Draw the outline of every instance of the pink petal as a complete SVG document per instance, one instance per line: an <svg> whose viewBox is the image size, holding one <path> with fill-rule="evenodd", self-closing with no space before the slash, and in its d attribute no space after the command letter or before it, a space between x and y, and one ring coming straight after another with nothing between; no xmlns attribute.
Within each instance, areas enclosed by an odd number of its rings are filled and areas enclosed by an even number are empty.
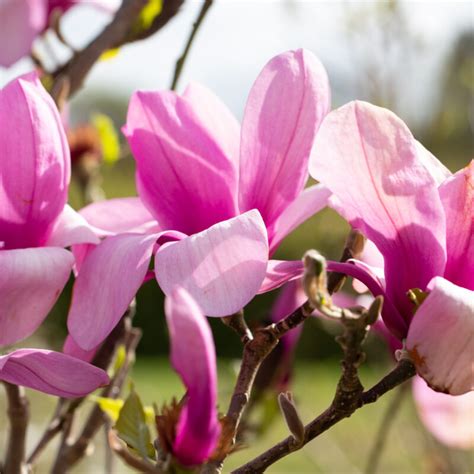
<svg viewBox="0 0 474 474"><path fill-rule="evenodd" d="M437 392L431 389L422 378L416 377L413 381L413 395L418 409L418 413L423 423L438 441L452 448L461 449L472 449L474 446L474 425L473 421L474 411L474 393L472 392L458 396L454 396Z"/></svg>
<svg viewBox="0 0 474 474"><path fill-rule="evenodd" d="M410 318L412 306L405 294L411 287L424 289L433 276L443 274L445 262L445 219L435 180L419 157L416 142L405 124L391 112L364 102L352 102L329 114L319 130L310 164L310 174L329 188L335 196L331 204L355 227L360 229L378 248L384 256L387 292L406 319Z"/></svg>
<svg viewBox="0 0 474 474"><path fill-rule="evenodd" d="M213 93L208 89L200 84L193 82L186 87L183 96L192 106L201 123L212 133L213 137L217 140L225 154L234 164L235 168L238 169L239 163L240 131L240 125L226 105Z"/></svg>
<svg viewBox="0 0 474 474"><path fill-rule="evenodd" d="M177 230L187 234L199 232L220 221L230 218L236 214L235 204L237 180L235 167L232 161L226 154L229 145L220 143L221 135L214 136L213 131L208 129L208 121L201 120L201 114L195 110L196 106L206 106L193 97L192 101L168 91L160 92L147 92L139 91L132 96L129 107L126 125L123 130L128 140L137 163L137 184L142 200L158 221L161 228Z"/></svg>
<svg viewBox="0 0 474 474"><path fill-rule="evenodd" d="M276 289L288 282L302 277L304 272L304 266L302 260L292 261L269 260L265 277L258 292L260 294Z"/></svg>
<svg viewBox="0 0 474 474"><path fill-rule="evenodd" d="M129 232L135 233L158 232L158 225L156 220L147 209L138 197L131 197L129 198L118 198L96 202L85 207L80 210L80 214L91 225L95 228L97 235L102 236L115 235L120 233Z"/></svg>
<svg viewBox="0 0 474 474"><path fill-rule="evenodd" d="M444 182L439 191L446 215L447 249L447 260L445 272L445 278L458 285L469 289L474 290L474 160L469 165Z"/></svg>
<svg viewBox="0 0 474 474"><path fill-rule="evenodd" d="M430 284L431 292L418 309L409 328L406 344L407 349L414 361L419 375L423 377L433 389L453 395L459 395L473 390L474 370L472 355L472 342L474 338L474 292L455 285L441 277L435 277Z"/></svg>
<svg viewBox="0 0 474 474"><path fill-rule="evenodd" d="M63 353L84 361L87 362L91 362L95 356L99 347L99 346L94 348L90 350L85 350L80 347L74 340L71 335L68 335L63 346Z"/></svg>
<svg viewBox="0 0 474 474"><path fill-rule="evenodd" d="M89 225L85 219L70 206L66 204L66 205L53 226L51 234L46 244L47 246L68 247L77 244L85 243L98 244L101 240L97 237L93 228Z"/></svg>
<svg viewBox="0 0 474 474"><path fill-rule="evenodd" d="M239 207L241 211L257 208L261 213L267 226L271 225L291 202L300 194L307 180L307 164L316 133L330 106L330 93L327 75L324 68L317 58L309 51L300 49L281 54L272 59L264 68L254 83L248 99L243 118L240 157Z"/></svg>
<svg viewBox="0 0 474 474"><path fill-rule="evenodd" d="M186 402L181 412L176 431L176 436L173 447L173 455L184 465L189 466L201 464L211 455L215 448L220 431L216 406L217 400L217 378L215 349L211 330L203 313L191 296L182 288L177 287L173 290L171 297L167 297L165 303L165 311L170 335L171 347L171 359L173 366L181 377L187 389Z"/></svg>
<svg viewBox="0 0 474 474"><path fill-rule="evenodd" d="M239 310L252 299L257 292L265 275L268 258L268 245L265 225L258 211L253 210L227 221L221 222L200 233L193 235L178 242L169 244L160 248L155 257L155 270L157 281L166 295L170 295L175 286L179 285L186 289L197 302L207 316L223 316L232 314Z"/></svg>
<svg viewBox="0 0 474 474"><path fill-rule="evenodd" d="M444 182L448 178L452 175L448 168L447 168L429 151L419 142L415 140L415 144L417 151L417 155L420 160L423 164L428 170L438 186Z"/></svg>
<svg viewBox="0 0 474 474"><path fill-rule="evenodd" d="M53 306L69 278L73 261L73 257L71 253L63 249L49 247L0 251L0 346L12 344L31 335L43 321Z"/></svg>
<svg viewBox="0 0 474 474"><path fill-rule="evenodd" d="M331 194L329 190L320 184L318 184L307 188L292 202L286 208L279 216L269 230L270 254L274 252L282 240L302 223L325 207Z"/></svg>
<svg viewBox="0 0 474 474"><path fill-rule="evenodd" d="M0 51L0 66L9 67L23 57L29 54L33 42L36 37L44 28L47 22L47 16L46 9L48 0L3 0L0 3L0 16L1 20L0 33L0 43L2 47Z"/></svg>
<svg viewBox="0 0 474 474"><path fill-rule="evenodd" d="M43 245L50 235L53 224L62 211L66 202L70 175L69 150L59 114L53 101L41 84L36 74L29 74L13 81L0 91L0 148L2 155L0 162L0 174L2 178L0 186L0 199L2 210L0 221L0 233L7 248L23 248Z"/></svg>
<svg viewBox="0 0 474 474"><path fill-rule="evenodd" d="M71 335L79 346L83 349L90 350L99 345L113 329L127 309L142 283L147 271L154 246L157 239L157 234L121 234L116 236L108 237L88 254L82 265L74 285L71 305L68 318L68 328Z"/></svg>
<svg viewBox="0 0 474 474"><path fill-rule="evenodd" d="M60 353L46 350L34 349L19 349L5 356L0 356L0 380L38 390L42 392L61 397L72 398L85 396L99 387L108 384L109 379L105 371L93 366L73 357Z"/></svg>
<svg viewBox="0 0 474 474"><path fill-rule="evenodd" d="M382 286L385 287L384 261L383 256L371 240L366 240L365 244L364 249L360 257L360 261L366 264L370 270L372 274L376 276L379 282L381 282ZM362 293L368 290L364 284L358 280L353 279L353 287L357 292Z"/></svg>

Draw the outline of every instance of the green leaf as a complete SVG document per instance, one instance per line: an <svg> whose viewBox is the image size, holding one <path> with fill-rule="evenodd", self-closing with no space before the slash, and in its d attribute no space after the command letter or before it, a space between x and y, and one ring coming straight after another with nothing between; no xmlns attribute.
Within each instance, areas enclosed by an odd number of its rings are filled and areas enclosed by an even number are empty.
<svg viewBox="0 0 474 474"><path fill-rule="evenodd" d="M124 405L124 401L121 399L115 399L104 397L95 396L91 396L90 399L98 404L101 410L109 416L114 423L118 420L120 412Z"/></svg>
<svg viewBox="0 0 474 474"><path fill-rule="evenodd" d="M119 159L120 153L120 144L118 135L116 131L112 120L107 115L101 114L94 114L92 117L92 123L97 130L100 138L103 159L106 164L114 164Z"/></svg>
<svg viewBox="0 0 474 474"><path fill-rule="evenodd" d="M115 427L120 438L127 443L128 446L134 449L145 459L155 457L155 450L151 442L151 438L150 431L147 424L145 411L142 402L132 386L130 393L121 410L117 421Z"/></svg>

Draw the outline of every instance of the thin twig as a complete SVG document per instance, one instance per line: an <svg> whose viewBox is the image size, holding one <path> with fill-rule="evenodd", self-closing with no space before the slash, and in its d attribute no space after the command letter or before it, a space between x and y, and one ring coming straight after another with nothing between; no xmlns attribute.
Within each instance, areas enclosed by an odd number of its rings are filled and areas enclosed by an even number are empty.
<svg viewBox="0 0 474 474"><path fill-rule="evenodd" d="M370 451L365 472L367 474L375 474L377 471L378 465L386 443L391 426L392 426L405 395L409 386L406 384L402 384L396 391L387 407L379 427L375 436L373 445Z"/></svg>
<svg viewBox="0 0 474 474"><path fill-rule="evenodd" d="M25 395L23 387L4 382L8 405L7 413L9 421L10 427L7 450L4 468L6 473L11 474L20 474L24 472L25 464L25 456L26 436L29 418L29 402Z"/></svg>
<svg viewBox="0 0 474 474"><path fill-rule="evenodd" d="M172 90L175 90L185 62L194 40L198 30L204 19L208 11L213 4L213 0L204 0L204 1L197 18L193 25L190 35L188 39L184 50L182 54L178 59L176 63L173 77L171 87Z"/></svg>

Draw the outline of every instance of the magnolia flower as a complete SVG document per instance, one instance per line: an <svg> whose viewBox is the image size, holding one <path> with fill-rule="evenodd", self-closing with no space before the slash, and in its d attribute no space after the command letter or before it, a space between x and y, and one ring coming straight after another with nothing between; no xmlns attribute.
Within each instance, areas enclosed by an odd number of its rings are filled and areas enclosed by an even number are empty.
<svg viewBox="0 0 474 474"><path fill-rule="evenodd" d="M249 96L241 127L218 98L202 86L192 84L181 97L173 92L138 92L132 97L124 130L137 163L137 186L140 197L99 202L85 208L81 214L107 238L94 249L82 249L83 262L74 289L68 324L71 335L82 348L90 349L98 345L115 326L145 278L152 253L156 252L155 269L156 279L167 296L176 285L184 286L207 316L225 316L240 310L258 291L266 273L269 256L288 232L326 205L329 192L320 185L303 190L307 177L307 163L317 130L329 107L329 86L324 68L310 52L299 50L278 55L266 65L253 86Z"/></svg>
<svg viewBox="0 0 474 474"><path fill-rule="evenodd" d="M189 294L183 288L176 288L165 302L165 312L171 340L171 360L173 366L182 379L187 391L175 430L175 438L172 444L172 454L182 465L189 466L202 464L212 453L215 449L220 432L220 427L216 405L217 401L217 377L215 349L211 330L206 319L201 310Z"/></svg>
<svg viewBox="0 0 474 474"><path fill-rule="evenodd" d="M109 379L105 371L68 355L52 351L37 349L20 349L0 357L0 380L34 389L45 393L66 398L73 398L85 396L99 387L107 384Z"/></svg>
<svg viewBox="0 0 474 474"><path fill-rule="evenodd" d="M0 52L0 66L9 67L30 52L35 39L48 28L53 11L65 12L75 5L83 3L111 11L117 8L118 4L116 0L0 0L0 42L3 46Z"/></svg>
<svg viewBox="0 0 474 474"><path fill-rule="evenodd" d="M384 260L384 270L372 271L371 266L355 261L351 264L336 264L327 268L350 274L363 282L374 295L384 295L383 319L388 329L400 340L406 339L406 347L416 366L418 373L436 390L456 395L473 390L473 367L472 344L474 332L474 195L474 162L453 175L432 155L416 141L404 123L390 111L362 102L354 102L344 106L328 115L319 131L310 163L310 174L326 185L333 194L331 205L356 228L362 232L374 243ZM406 293L414 289L422 290L414 304Z"/></svg>
<svg viewBox="0 0 474 474"><path fill-rule="evenodd" d="M57 299L69 277L74 260L73 255L62 247L83 242L97 243L98 239L87 225L86 221L66 204L70 172L69 153L65 135L57 109L35 74L30 74L15 80L0 91L0 309L0 346L14 343L32 334L42 322Z"/></svg>

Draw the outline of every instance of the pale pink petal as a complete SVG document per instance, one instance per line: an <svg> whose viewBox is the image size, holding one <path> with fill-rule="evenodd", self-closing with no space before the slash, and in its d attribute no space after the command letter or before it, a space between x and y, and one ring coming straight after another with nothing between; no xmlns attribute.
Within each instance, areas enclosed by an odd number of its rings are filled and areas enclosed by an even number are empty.
<svg viewBox="0 0 474 474"><path fill-rule="evenodd" d="M292 202L286 208L279 216L269 230L270 254L274 252L282 240L302 223L313 215L317 213L327 205L330 194L329 190L320 184L318 184L307 188Z"/></svg>
<svg viewBox="0 0 474 474"><path fill-rule="evenodd" d="M47 246L68 247L77 244L88 243L93 244L97 244L101 241L97 236L93 227L92 228L83 217L70 206L66 204L62 212L59 216L54 225L50 236L46 243Z"/></svg>
<svg viewBox="0 0 474 474"><path fill-rule="evenodd" d="M81 267L79 274L74 285L71 305L68 318L68 328L71 335L79 346L87 351L99 345L112 330L125 312L140 287L147 272L154 245L157 239L157 234L121 234L116 236L108 237L99 245L89 252Z"/></svg>
<svg viewBox="0 0 474 474"><path fill-rule="evenodd" d="M268 258L268 245L266 228L258 211L253 210L227 221L221 222L200 233L193 235L178 242L165 245L157 253L155 259L155 270L157 281L166 295L170 295L175 286L180 285L189 292L207 316L223 316L232 314L239 310L252 299L257 292L265 275Z"/></svg>
<svg viewBox="0 0 474 474"><path fill-rule="evenodd" d="M199 232L220 221L233 217L236 213L236 197L237 175L234 163L226 154L227 144L223 146L219 140L222 136L214 136L213 131L207 128L208 123L202 121L199 112L195 112L195 103L170 91L156 92L139 91L132 96L129 107L126 125L123 130L137 163L137 185L140 196L147 207L159 222L161 228L177 230L187 234Z"/></svg>
<svg viewBox="0 0 474 474"><path fill-rule="evenodd" d="M288 282L302 277L304 272L304 266L302 260L291 261L269 260L265 277L258 292L260 294L276 289Z"/></svg>
<svg viewBox="0 0 474 474"><path fill-rule="evenodd" d="M474 449L474 392L470 392L459 396L454 396L437 392L431 389L422 378L416 376L413 382L413 394L420 418L425 426L433 435L439 441L447 446L457 449Z"/></svg>
<svg viewBox="0 0 474 474"><path fill-rule="evenodd" d="M23 57L29 54L34 40L39 33L44 29L47 22L47 12L46 12L48 0L0 0L0 43L2 46L0 49L0 66L9 67Z"/></svg>
<svg viewBox="0 0 474 474"><path fill-rule="evenodd" d="M32 73L21 77L8 84L0 93L0 148L1 152L0 169L0 201L2 205L0 220L0 232L6 248L22 248L39 246L45 243L57 218L63 210L67 197L70 174L70 161L68 144L58 111L52 99L41 84L36 74Z"/></svg>
<svg viewBox="0 0 474 474"><path fill-rule="evenodd" d="M211 330L207 321L201 310L191 296L184 289L177 287L165 301L165 310L170 336L172 365L181 377L187 390L186 401L182 409L176 430L176 436L173 446L173 455L184 465L189 466L202 464L214 451L220 431L217 409L217 377L215 349Z"/></svg>
<svg viewBox="0 0 474 474"><path fill-rule="evenodd" d="M98 9L103 10L108 13L113 13L119 8L121 4L121 0L48 0L48 16L54 11L52 10L59 9L63 13L67 11L71 8L77 5L82 5Z"/></svg>
<svg viewBox="0 0 474 474"><path fill-rule="evenodd" d="M445 242L445 219L435 180L419 158L416 142L405 124L390 111L364 102L352 102L327 115L318 133L310 163L310 173L333 192L332 205L356 228L373 241L384 256L387 292L407 320L411 317L411 304L406 296L408 290L415 287L424 289L433 276L443 274L446 259Z"/></svg>
<svg viewBox="0 0 474 474"><path fill-rule="evenodd" d="M80 212L81 216L85 218L87 222L95 228L97 234L102 237L126 232L135 233L147 233L158 232L158 224L156 220L147 209L138 197L132 197L128 198L118 198L101 201L93 203L81 209Z"/></svg>
<svg viewBox="0 0 474 474"><path fill-rule="evenodd" d="M72 398L85 396L101 386L108 384L109 379L105 371L73 357L58 352L36 349L20 349L4 356L0 356L0 380L38 390L42 392L61 397Z"/></svg>
<svg viewBox="0 0 474 474"><path fill-rule="evenodd" d="M99 347L99 346L94 348L90 350L85 350L80 347L74 340L71 335L68 335L64 343L63 348L63 353L87 362L91 362L95 356Z"/></svg>
<svg viewBox="0 0 474 474"><path fill-rule="evenodd" d="M296 51L289 51L273 58L264 68L253 85L246 106L242 123L240 159L239 205L241 211L257 208L261 213L267 226L271 226L275 220L300 193L304 187L308 176L307 164L316 133L330 106L330 92L326 71L317 58L309 51L300 49Z"/></svg>
<svg viewBox="0 0 474 474"><path fill-rule="evenodd" d="M474 160L469 165L455 174L452 178L445 181L439 190L446 215L447 253L447 261L444 277L457 285L474 290Z"/></svg>
<svg viewBox="0 0 474 474"><path fill-rule="evenodd" d="M38 248L11 250L0 250L0 346L12 344L31 335L43 321L53 306L69 278L74 259L72 253L60 248L47 247L49 248Z"/></svg>
<svg viewBox="0 0 474 474"><path fill-rule="evenodd" d="M433 389L453 395L459 395L474 389L474 365L473 361L474 319L474 292L455 285L441 277L435 277L429 285L431 292L415 313L408 332L406 346L416 366L418 374L423 377Z"/></svg>
<svg viewBox="0 0 474 474"><path fill-rule="evenodd" d="M383 256L372 241L366 240L363 251L359 259L359 260L367 265L373 275L375 275L381 283L384 288L385 286L384 261ZM357 292L362 293L368 290L364 284L358 280L354 279L353 282L353 287Z"/></svg>
<svg viewBox="0 0 474 474"><path fill-rule="evenodd" d="M415 141L417 151L417 155L419 159L428 170L438 186L444 182L452 174L447 167L442 164L439 160L418 141Z"/></svg>
<svg viewBox="0 0 474 474"><path fill-rule="evenodd" d="M200 84L193 82L188 85L182 96L193 106L193 110L207 130L211 131L214 138L217 140L225 154L234 163L236 170L239 166L240 124L227 107L213 92Z"/></svg>

